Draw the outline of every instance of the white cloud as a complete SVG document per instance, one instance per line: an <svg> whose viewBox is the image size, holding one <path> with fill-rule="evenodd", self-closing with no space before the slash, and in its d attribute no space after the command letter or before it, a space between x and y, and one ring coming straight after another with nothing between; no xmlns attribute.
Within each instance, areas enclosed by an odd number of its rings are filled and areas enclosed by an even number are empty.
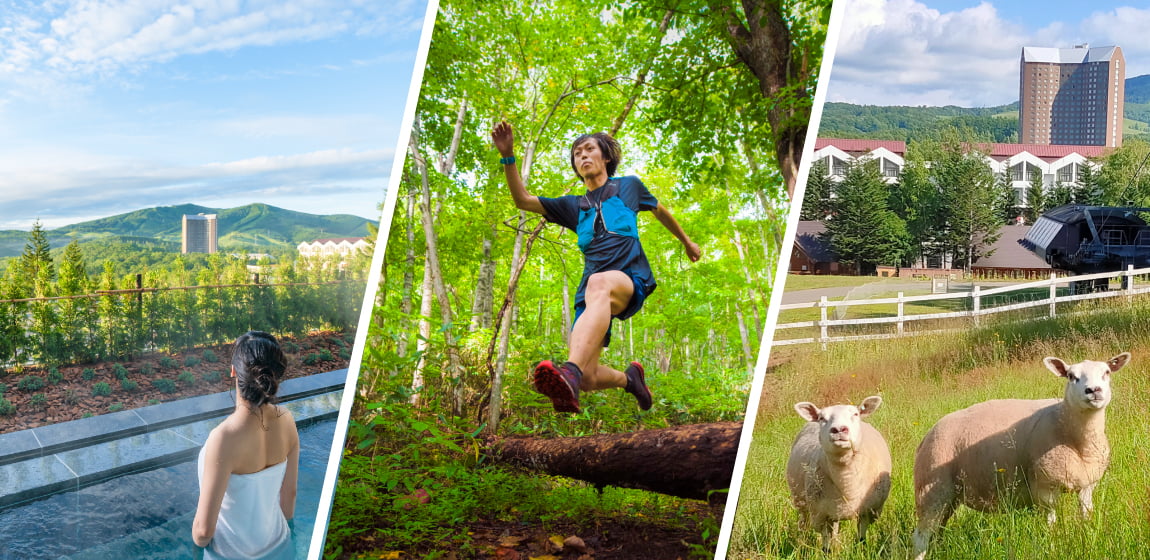
<svg viewBox="0 0 1150 560"><path fill-rule="evenodd" d="M224 121L214 125L215 132L224 137L261 139L272 138L305 138L324 137L334 144L345 145L361 142L376 142L379 138L379 131L398 129L398 124L390 122L378 114L360 114L354 115L315 116L299 115L255 116Z"/></svg>
<svg viewBox="0 0 1150 560"><path fill-rule="evenodd" d="M323 199L322 213L349 213L371 217L382 196L394 153L391 149L362 150L336 149L286 155L274 155L186 166L166 166L160 162L109 158L95 153L53 150L28 150L0 155L0 168L7 170L0 178L0 207L5 209L7 227L24 227L37 217L46 224L61 225L96 216L107 216L140 208L189 202L210 205L213 201L243 199L292 208L307 205L301 201Z"/></svg>
<svg viewBox="0 0 1150 560"><path fill-rule="evenodd" d="M1097 46L1118 44L1122 47L1129 66L1127 78L1150 71L1150 48L1142 36L1150 25L1150 10L1121 8L1095 13L1082 22L1041 21L1041 10L1035 11L1032 20L1043 27L1027 29L1000 16L994 5L986 1L961 11L941 12L915 0L860 0L847 3L827 100L866 104L992 106L1017 101L1019 60L1023 46L1051 46L1066 47L1085 42Z"/></svg>
<svg viewBox="0 0 1150 560"><path fill-rule="evenodd" d="M7 6L0 16L0 78L15 80L40 74L50 74L60 78L67 75L109 75L185 55L234 50L251 46L267 46L320 39L341 34L376 35L418 25L423 15L418 9L422 2L364 2L334 0L257 0L246 2L231 0L184 0L174 3L168 0L80 0L66 5L32 3L25 7Z"/></svg>

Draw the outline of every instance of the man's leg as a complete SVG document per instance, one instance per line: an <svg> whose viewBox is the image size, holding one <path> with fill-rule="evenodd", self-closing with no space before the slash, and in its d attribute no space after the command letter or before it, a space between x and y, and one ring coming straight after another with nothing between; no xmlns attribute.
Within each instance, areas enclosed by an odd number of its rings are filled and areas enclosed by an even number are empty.
<svg viewBox="0 0 1150 560"><path fill-rule="evenodd" d="M568 360L578 366L583 374L580 385L580 390L589 391L611 388L624 388L627 384L627 379L623 372L599 364L603 341L609 327L612 316L621 313L628 305L634 292L634 283L628 275L620 271L608 271L593 274L589 277L585 292L585 308L572 329L570 340L570 351Z"/></svg>

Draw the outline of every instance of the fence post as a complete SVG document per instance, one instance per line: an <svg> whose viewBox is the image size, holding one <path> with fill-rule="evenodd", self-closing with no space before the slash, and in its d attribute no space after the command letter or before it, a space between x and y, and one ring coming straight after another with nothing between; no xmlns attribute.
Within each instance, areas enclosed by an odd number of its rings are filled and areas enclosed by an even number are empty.
<svg viewBox="0 0 1150 560"><path fill-rule="evenodd" d="M1130 263L1124 273L1123 283L1126 291L1128 303L1132 302L1132 299L1134 287L1134 277L1133 272L1134 266Z"/></svg>
<svg viewBox="0 0 1150 560"><path fill-rule="evenodd" d="M904 301L903 303L904 292L898 292L897 314L898 318L897 327L897 334L901 337L904 333Z"/></svg>
<svg viewBox="0 0 1150 560"><path fill-rule="evenodd" d="M972 314L974 325L976 327L980 325L980 286L974 285L971 292L972 302Z"/></svg>
<svg viewBox="0 0 1150 560"><path fill-rule="evenodd" d="M1049 289L1049 318L1055 317L1056 313L1056 299L1057 287L1055 281L1057 278L1057 274L1051 271L1050 278L1051 283Z"/></svg>
<svg viewBox="0 0 1150 560"><path fill-rule="evenodd" d="M137 304L142 305L142 291L143 287L142 278L142 274L138 273L135 276L135 282L137 290L142 290L137 292Z"/></svg>
<svg viewBox="0 0 1150 560"><path fill-rule="evenodd" d="M827 296L820 296L819 306L820 310L820 319L819 323L820 327L820 340L822 344L822 350L827 350L828 327L826 323L827 321Z"/></svg>

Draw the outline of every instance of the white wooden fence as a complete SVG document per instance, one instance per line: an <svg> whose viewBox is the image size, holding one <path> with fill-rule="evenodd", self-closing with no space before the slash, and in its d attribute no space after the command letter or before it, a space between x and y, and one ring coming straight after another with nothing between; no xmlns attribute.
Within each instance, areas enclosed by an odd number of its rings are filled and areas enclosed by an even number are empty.
<svg viewBox="0 0 1150 560"><path fill-rule="evenodd" d="M820 309L820 320L780 324L776 326L774 346L813 343L825 343L858 340L886 339L912 335L933 334L957 331L961 328L907 331L905 327L908 322L930 320L968 318L977 326L983 316L1044 306L1048 308L1046 317L1056 317L1057 304L1062 303L1116 297L1128 297L1138 294L1150 293L1150 283L1135 286L1135 276L1150 275L1150 268L1136 269L1129 265L1128 270L1058 278L1053 272L1050 279L1008 286L986 289L974 286L971 292L909 296L899 292L897 297L862 300L830 301L824 296L815 302L780 305L780 311L813 308ZM891 316L840 320L828 319L828 308L878 304L897 305L897 313ZM948 299L964 299L972 302L968 309L959 311L908 315L904 313L904 303L946 300ZM1057 296L1057 286L1075 282L1088 282L1121 277L1124 288L1083 294ZM993 306L983 306L985 298L1037 288L1048 288L1048 297L1034 300ZM829 332L831 327L854 325L894 324L896 332L831 336ZM819 336L810 338L777 339L778 332L788 329L819 327Z"/></svg>

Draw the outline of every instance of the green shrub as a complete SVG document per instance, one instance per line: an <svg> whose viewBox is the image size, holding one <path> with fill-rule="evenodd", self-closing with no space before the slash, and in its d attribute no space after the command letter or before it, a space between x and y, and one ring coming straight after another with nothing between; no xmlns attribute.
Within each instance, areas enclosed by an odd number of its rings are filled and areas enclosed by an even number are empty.
<svg viewBox="0 0 1150 560"><path fill-rule="evenodd" d="M195 383L195 376L191 371L185 370L177 376L177 380L181 383L185 385L190 386Z"/></svg>
<svg viewBox="0 0 1150 560"><path fill-rule="evenodd" d="M114 377L118 380L123 380L127 378L128 374L128 370L124 366L120 364L116 364L113 369L113 373Z"/></svg>
<svg viewBox="0 0 1150 560"><path fill-rule="evenodd" d="M178 366L178 362L173 358L166 356L160 358L159 363L161 368L169 369L173 369Z"/></svg>
<svg viewBox="0 0 1150 560"><path fill-rule="evenodd" d="M183 363L187 367L193 367L199 364L202 361L198 357L190 355L185 358Z"/></svg>
<svg viewBox="0 0 1150 560"><path fill-rule="evenodd" d="M86 381L90 381L94 379L95 373L94 369L90 368L85 368L82 372L82 378Z"/></svg>
<svg viewBox="0 0 1150 560"><path fill-rule="evenodd" d="M6 393L8 386L4 383L0 383L0 396L2 396Z"/></svg>
<svg viewBox="0 0 1150 560"><path fill-rule="evenodd" d="M203 380L209 383L215 383L219 382L222 377L221 371L212 371L202 375Z"/></svg>
<svg viewBox="0 0 1150 560"><path fill-rule="evenodd" d="M205 349L202 354L203 361L210 363L215 363L219 362L219 358L215 352L209 349Z"/></svg>
<svg viewBox="0 0 1150 560"><path fill-rule="evenodd" d="M0 416L4 416L11 415L15 412L15 406L11 402L4 398L0 398Z"/></svg>
<svg viewBox="0 0 1150 560"><path fill-rule="evenodd" d="M319 361L331 361L334 359L333 355L331 351L325 348L319 351Z"/></svg>
<svg viewBox="0 0 1150 560"><path fill-rule="evenodd" d="M28 392L37 391L44 387L45 383L44 379L42 377L31 375L27 375L20 379L17 385L20 390Z"/></svg>
<svg viewBox="0 0 1150 560"><path fill-rule="evenodd" d="M176 383L170 379L163 378L159 379L156 379L151 382L154 387L162 393L167 394L175 393L177 389Z"/></svg>
<svg viewBox="0 0 1150 560"><path fill-rule="evenodd" d="M50 367L48 372L47 379L48 383L52 385L56 385L63 381L64 377L62 373L55 367Z"/></svg>
<svg viewBox="0 0 1150 560"><path fill-rule="evenodd" d="M148 402L149 405L154 405L159 404L162 402L158 399L151 398L153 399L149 399Z"/></svg>
<svg viewBox="0 0 1150 560"><path fill-rule="evenodd" d="M127 392L134 392L138 390L139 386L138 382L128 379L123 379L120 384L122 389Z"/></svg>
<svg viewBox="0 0 1150 560"><path fill-rule="evenodd" d="M338 354L341 359L346 360L350 360L351 356L351 351L348 347L344 347L339 350Z"/></svg>
<svg viewBox="0 0 1150 560"><path fill-rule="evenodd" d="M151 363L145 363L139 367L139 373L146 377L151 377L155 373L155 369Z"/></svg>
<svg viewBox="0 0 1150 560"><path fill-rule="evenodd" d="M94 416L93 413L89 412L85 412L82 416L82 418L90 418Z"/></svg>
<svg viewBox="0 0 1150 560"><path fill-rule="evenodd" d="M280 346L282 351L286 353L293 354L299 352L299 346L293 342L284 340L280 342Z"/></svg>
<svg viewBox="0 0 1150 560"><path fill-rule="evenodd" d="M32 408L41 409L47 407L47 399L45 394L41 393L34 393L30 399L29 404Z"/></svg>
<svg viewBox="0 0 1150 560"><path fill-rule="evenodd" d="M110 385L106 382L99 382L92 386L92 392L93 396L108 396L112 394L112 389Z"/></svg>
<svg viewBox="0 0 1150 560"><path fill-rule="evenodd" d="M302 363L307 366L311 366L315 365L318 361L319 357L316 353L309 353L302 359Z"/></svg>
<svg viewBox="0 0 1150 560"><path fill-rule="evenodd" d="M108 408L109 412L116 412L120 411L124 409L124 405L119 402L110 404Z"/></svg>
<svg viewBox="0 0 1150 560"><path fill-rule="evenodd" d="M341 348L346 348L348 344L341 338L332 338L331 341Z"/></svg>

